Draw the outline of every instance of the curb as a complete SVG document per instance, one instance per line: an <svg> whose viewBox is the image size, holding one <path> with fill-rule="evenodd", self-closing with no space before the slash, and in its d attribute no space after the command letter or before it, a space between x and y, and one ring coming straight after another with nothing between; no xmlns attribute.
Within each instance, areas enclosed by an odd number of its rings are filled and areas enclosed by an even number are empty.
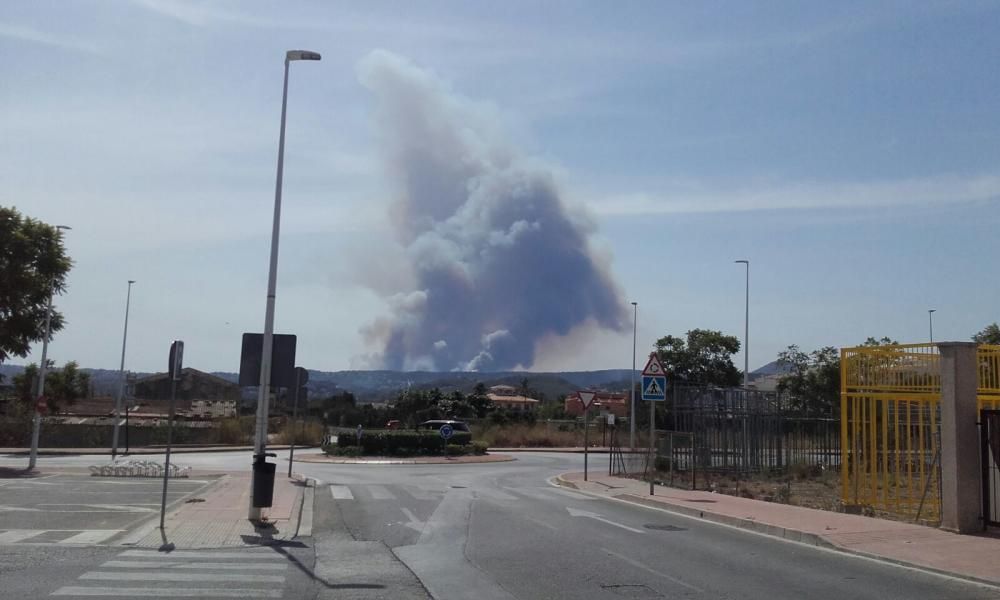
<svg viewBox="0 0 1000 600"><path fill-rule="evenodd" d="M138 526L130 532L113 542L112 546L127 546L134 547L151 532L159 528L159 515L158 513L147 522ZM206 490L213 488L230 476L226 473L214 480L201 486L195 490L177 500L174 501L176 505L168 510L164 515L164 521L184 509L186 500Z"/></svg>
<svg viewBox="0 0 1000 600"><path fill-rule="evenodd" d="M655 502L633 494L623 494L612 496L598 494L582 489L574 483L564 478L564 473L550 479L557 486L571 488L585 494L598 498L612 499L637 505L676 513L685 516L749 531L759 534L813 546L848 555L854 556L960 580L996 589L1000 588L1000 582L965 574L862 551L855 550L838 545L819 535L758 522L752 519L721 515L681 505Z"/></svg>
<svg viewBox="0 0 1000 600"><path fill-rule="evenodd" d="M496 460L464 461L447 460L443 458L435 461L419 461L412 459L394 458L374 459L352 458L332 458L322 457L318 459L296 459L296 462L315 464L350 465L400 466L443 465L480 465L516 461L515 457L498 454L493 454Z"/></svg>
<svg viewBox="0 0 1000 600"><path fill-rule="evenodd" d="M305 481L306 487L304 491L299 513L299 517L295 533L291 539L296 539L300 537L312 537L313 521L314 500L316 480L308 477Z"/></svg>

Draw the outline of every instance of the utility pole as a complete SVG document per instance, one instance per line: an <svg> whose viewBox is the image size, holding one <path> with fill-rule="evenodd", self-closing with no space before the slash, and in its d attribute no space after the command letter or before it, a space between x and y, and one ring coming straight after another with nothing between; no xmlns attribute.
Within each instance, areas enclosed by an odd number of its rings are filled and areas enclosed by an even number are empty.
<svg viewBox="0 0 1000 600"><path fill-rule="evenodd" d="M629 414L630 428L630 449L635 450L636 422L635 374L636 368L637 318L637 302L631 302L634 308L633 325L633 342L632 367L630 377L631 384L630 389L630 410Z"/></svg>
<svg viewBox="0 0 1000 600"><path fill-rule="evenodd" d="M130 301L130 292L135 280L128 280L127 298L126 305L120 366L119 379L119 386L115 404L112 449L112 459L114 460L117 454L119 435L121 406L126 384L124 371L128 324Z"/></svg>

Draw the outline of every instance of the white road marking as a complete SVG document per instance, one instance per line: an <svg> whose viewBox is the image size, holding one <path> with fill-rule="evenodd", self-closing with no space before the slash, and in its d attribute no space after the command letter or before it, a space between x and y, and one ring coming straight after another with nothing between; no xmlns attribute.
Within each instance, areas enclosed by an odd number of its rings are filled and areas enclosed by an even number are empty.
<svg viewBox="0 0 1000 600"><path fill-rule="evenodd" d="M611 525L639 534L645 534L644 530L637 529L602 517L597 513L567 507L567 510L572 517L581 517L590 518Z"/></svg>
<svg viewBox="0 0 1000 600"><path fill-rule="evenodd" d="M0 545L11 544L33 537L42 533L47 530L10 530L0 534Z"/></svg>
<svg viewBox="0 0 1000 600"><path fill-rule="evenodd" d="M704 593L704 590L656 570L628 557L605 548L601 548L602 551L619 559L635 567L664 578L670 581L699 593Z"/></svg>
<svg viewBox="0 0 1000 600"><path fill-rule="evenodd" d="M84 530L77 534L57 542L61 544L97 544L125 530L120 529L115 529L111 530Z"/></svg>
<svg viewBox="0 0 1000 600"><path fill-rule="evenodd" d="M420 520L407 508L400 508L409 521L403 524L418 532L422 532L426 524L425 522Z"/></svg>
<svg viewBox="0 0 1000 600"><path fill-rule="evenodd" d="M53 593L54 596L113 596L136 597L171 597L204 598L222 597L229 598L282 598L284 590L264 589L204 588L168 588L152 587L148 588L138 587L125 588L99 587L66 586Z"/></svg>
<svg viewBox="0 0 1000 600"><path fill-rule="evenodd" d="M242 562L238 563L218 562L170 562L148 561L119 561L113 560L102 563L101 568L131 568L164 569L172 568L181 569L189 569L252 570L286 570L288 566L286 563L278 563Z"/></svg>
<svg viewBox="0 0 1000 600"><path fill-rule="evenodd" d="M82 574L78 579L85 580L118 581L149 581L170 582L174 581L187 582L239 582L272 583L283 583L286 578L282 575L268 575L209 573L177 573L152 571L142 572L111 572L93 571Z"/></svg>
<svg viewBox="0 0 1000 600"><path fill-rule="evenodd" d="M374 499L379 500L388 500L395 499L395 495L382 485L370 485L366 487Z"/></svg>
<svg viewBox="0 0 1000 600"><path fill-rule="evenodd" d="M343 485L331 485L330 489L332 496L335 500L353 500L354 497L351 491L347 486Z"/></svg>
<svg viewBox="0 0 1000 600"><path fill-rule="evenodd" d="M0 512L4 511L8 511L33 512L41 512L41 509L26 507L12 506L4 505L0 505Z"/></svg>
<svg viewBox="0 0 1000 600"><path fill-rule="evenodd" d="M117 556L131 558L142 558L146 559L153 558L171 560L192 558L219 559L232 559L249 558L253 560L271 559L282 560L288 560L285 556L268 548L250 549L238 552L220 552L185 550L176 550L169 552L161 552L154 550L130 550L123 552Z"/></svg>

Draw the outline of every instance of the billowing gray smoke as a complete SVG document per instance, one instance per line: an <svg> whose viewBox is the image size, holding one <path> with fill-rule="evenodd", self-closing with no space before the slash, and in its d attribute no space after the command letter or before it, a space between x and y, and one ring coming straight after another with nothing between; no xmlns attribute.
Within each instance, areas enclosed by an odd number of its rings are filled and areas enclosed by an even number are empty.
<svg viewBox="0 0 1000 600"><path fill-rule="evenodd" d="M551 175L540 165L517 155L502 139L488 110L453 94L431 74L388 52L376 51L363 60L359 69L361 83L376 95L378 128L385 155L387 174L397 196L392 208L392 222L409 262L416 288L390 297L392 315L365 329L371 340L381 344L380 367L392 369L491 370L532 367L537 341L550 334L563 335L581 324L621 330L627 314L616 286L606 269L591 252L587 237L592 229L586 218L567 212Z"/></svg>

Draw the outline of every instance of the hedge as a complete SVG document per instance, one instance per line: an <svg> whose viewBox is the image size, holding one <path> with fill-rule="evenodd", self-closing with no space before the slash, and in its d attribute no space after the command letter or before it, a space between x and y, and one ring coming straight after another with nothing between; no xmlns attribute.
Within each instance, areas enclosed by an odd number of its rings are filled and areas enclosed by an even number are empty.
<svg viewBox="0 0 1000 600"><path fill-rule="evenodd" d="M365 455L404 455L427 454L441 454L449 451L445 447L469 445L472 441L472 436L470 432L455 432L447 442L435 431L409 431L392 430L367 433L363 432L360 442L361 449ZM358 447L358 439L353 433L349 434L342 433L337 436L337 448Z"/></svg>

